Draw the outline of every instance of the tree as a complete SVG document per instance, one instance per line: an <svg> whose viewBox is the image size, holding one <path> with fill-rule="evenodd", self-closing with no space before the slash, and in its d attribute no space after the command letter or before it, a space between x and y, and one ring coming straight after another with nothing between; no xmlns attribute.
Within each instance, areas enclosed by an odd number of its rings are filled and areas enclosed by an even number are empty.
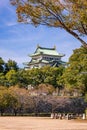
<svg viewBox="0 0 87 130"><path fill-rule="evenodd" d="M13 70L17 71L18 70L18 66L17 63L13 60L9 59L7 63L5 63L5 72L6 74L9 70Z"/></svg>
<svg viewBox="0 0 87 130"><path fill-rule="evenodd" d="M10 94L11 92L13 96L14 94L14 98L15 96L18 102L18 104L16 104L13 106L13 110L15 114L16 116L18 112L23 115L23 113L29 112L29 110L33 108L33 104L32 106L33 102L33 100L31 96L29 95L29 91L24 88L19 88L18 86L14 86L9 88Z"/></svg>
<svg viewBox="0 0 87 130"><path fill-rule="evenodd" d="M87 0L53 0L19 0L10 0L12 5L16 6L16 10L18 17L18 22L22 22L32 24L36 26L40 25L46 25L51 27L55 27L57 28L59 27L64 29L65 30L81 42L83 46L87 48L87 44L85 40L82 39L81 35L87 36Z"/></svg>
<svg viewBox="0 0 87 130"><path fill-rule="evenodd" d="M48 84L39 84L38 88L37 86L37 91L41 94L43 95L44 93L48 95L53 93L55 90L53 86Z"/></svg>
<svg viewBox="0 0 87 130"><path fill-rule="evenodd" d="M6 82L6 79L4 73L0 73L0 85L5 86Z"/></svg>
<svg viewBox="0 0 87 130"><path fill-rule="evenodd" d="M52 86L57 87L57 81L56 83L57 79L56 81L58 74L58 67L54 67L46 66L42 68L42 70L44 77L44 83L54 85Z"/></svg>
<svg viewBox="0 0 87 130"><path fill-rule="evenodd" d="M68 66L63 74L62 78L62 82L63 80L64 82L65 87L71 90L75 90L76 89L83 94L85 94L87 91L87 49L83 47L82 47L78 49L75 49L73 52L73 53L69 59L69 61Z"/></svg>
<svg viewBox="0 0 87 130"><path fill-rule="evenodd" d="M17 71L18 79L17 85L22 88L26 88L26 86L27 86L29 81L28 80L28 74L26 70L24 69L20 69Z"/></svg>
<svg viewBox="0 0 87 130"><path fill-rule="evenodd" d="M56 88L60 88L59 89L62 87L59 82L59 80L62 75L65 68L63 66L55 67L46 66L42 68L43 75L44 77L44 81L43 79L44 83L52 84L50 85L52 85Z"/></svg>
<svg viewBox="0 0 87 130"><path fill-rule="evenodd" d="M0 73L3 73L4 71L4 67L5 63L3 59L0 57Z"/></svg>
<svg viewBox="0 0 87 130"><path fill-rule="evenodd" d="M12 92L11 94L9 90L8 92L8 89L3 87L1 88L0 89L0 111L2 116L4 112L4 111L8 109L10 109L14 106L15 106L16 103L17 105L17 100L15 96L13 94L12 96Z"/></svg>
<svg viewBox="0 0 87 130"><path fill-rule="evenodd" d="M33 86L38 86L40 84L44 83L45 84L49 84L55 87L56 89L56 87L60 87L58 80L59 78L63 73L64 67L63 66L57 67L44 66L44 67L37 69L39 68L34 68L30 70L24 71L23 71L22 75L25 80L27 85L31 85L30 84Z"/></svg>
<svg viewBox="0 0 87 130"><path fill-rule="evenodd" d="M18 82L18 75L16 71L14 70L9 70L9 71L5 76L7 80L7 85L9 86L16 85Z"/></svg>

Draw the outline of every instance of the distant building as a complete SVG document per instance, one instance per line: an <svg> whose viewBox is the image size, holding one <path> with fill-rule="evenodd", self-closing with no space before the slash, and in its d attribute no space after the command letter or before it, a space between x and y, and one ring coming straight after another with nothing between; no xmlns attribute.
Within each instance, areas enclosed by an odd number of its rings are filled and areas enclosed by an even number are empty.
<svg viewBox="0 0 87 130"><path fill-rule="evenodd" d="M66 55L58 53L55 46L52 48L47 48L41 47L38 45L34 53L30 55L31 59L31 61L27 63L26 62L26 67L24 68L29 69L36 68L40 68L44 66L50 65L51 66L57 67L61 65L65 65L65 62L60 59L64 56Z"/></svg>

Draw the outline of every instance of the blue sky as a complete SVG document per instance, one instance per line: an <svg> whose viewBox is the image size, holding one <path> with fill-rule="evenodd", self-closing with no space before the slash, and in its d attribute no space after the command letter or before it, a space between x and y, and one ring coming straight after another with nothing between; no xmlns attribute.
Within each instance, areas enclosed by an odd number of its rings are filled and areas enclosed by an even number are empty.
<svg viewBox="0 0 87 130"><path fill-rule="evenodd" d="M57 51L60 53L66 54L64 55L66 56L61 59L67 62L70 56L73 52L73 50L80 47L81 45L81 43L65 31L62 29L55 28L51 28L44 26L40 26L36 28L34 26L27 24L22 24L17 22L17 17L15 12L15 8L14 7L10 5L9 0L0 0L0 57L2 57L5 62L6 60L6 62L10 59L15 60L21 68L22 66L23 68L23 62L27 62L31 60L30 59L28 56L28 54L32 54L35 50L38 43L40 46L47 47L54 47L52 46L56 45Z"/></svg>

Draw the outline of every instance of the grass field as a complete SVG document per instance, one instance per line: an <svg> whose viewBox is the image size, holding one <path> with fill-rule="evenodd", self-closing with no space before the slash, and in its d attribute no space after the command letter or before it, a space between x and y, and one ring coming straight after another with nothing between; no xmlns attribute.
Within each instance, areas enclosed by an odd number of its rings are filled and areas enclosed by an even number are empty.
<svg viewBox="0 0 87 130"><path fill-rule="evenodd" d="M47 118L43 117L0 117L0 130L87 130L87 121L83 121L67 120L52 119L45 117Z"/></svg>

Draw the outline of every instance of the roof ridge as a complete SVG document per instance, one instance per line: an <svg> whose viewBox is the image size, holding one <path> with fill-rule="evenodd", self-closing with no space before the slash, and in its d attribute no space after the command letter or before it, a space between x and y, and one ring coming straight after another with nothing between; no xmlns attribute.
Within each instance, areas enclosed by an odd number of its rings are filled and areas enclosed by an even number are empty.
<svg viewBox="0 0 87 130"><path fill-rule="evenodd" d="M44 49L51 50L55 50L54 46L53 48L42 47L40 46L37 48Z"/></svg>

